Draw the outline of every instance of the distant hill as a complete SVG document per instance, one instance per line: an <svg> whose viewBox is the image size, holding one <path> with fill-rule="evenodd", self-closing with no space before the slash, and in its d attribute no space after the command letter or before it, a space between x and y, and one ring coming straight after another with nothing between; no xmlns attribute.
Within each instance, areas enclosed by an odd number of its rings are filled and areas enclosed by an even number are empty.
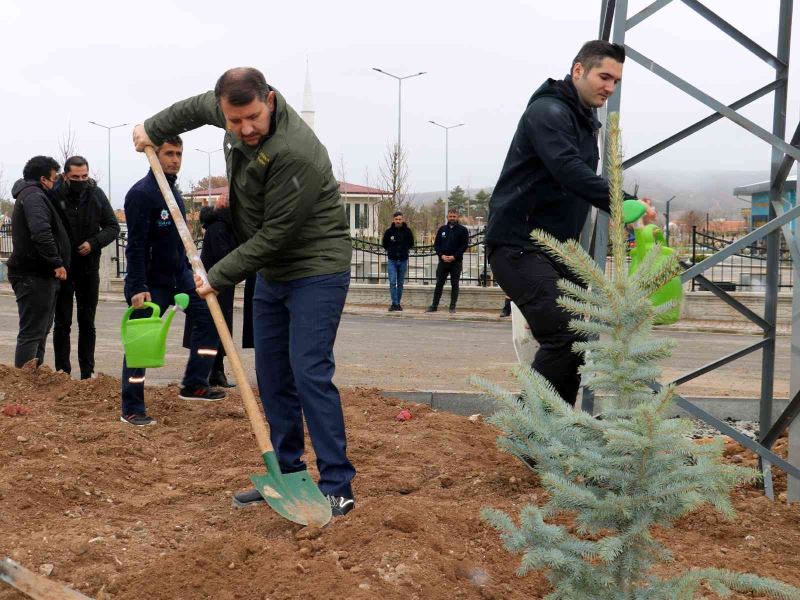
<svg viewBox="0 0 800 600"><path fill-rule="evenodd" d="M633 168L625 173L625 190L632 193L638 183L638 197L648 196L652 198L659 213L665 212L665 203L670 197L675 196L671 204L671 212L674 216L686 210L693 210L703 213L709 212L712 217L724 217L737 218L741 216L740 209L748 207L747 203L733 196L733 188L769 179L768 170L753 170L739 171L727 170L705 171L666 171L637 169ZM444 197L444 191L435 191L414 194L414 202L419 205L430 204L440 197ZM470 194L474 196L480 188L470 188ZM490 193L491 187L481 188Z"/></svg>

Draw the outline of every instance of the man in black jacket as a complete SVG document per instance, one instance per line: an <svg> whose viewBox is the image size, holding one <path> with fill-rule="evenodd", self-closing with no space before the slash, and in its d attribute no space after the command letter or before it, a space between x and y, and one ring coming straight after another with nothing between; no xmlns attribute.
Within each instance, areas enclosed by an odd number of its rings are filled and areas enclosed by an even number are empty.
<svg viewBox="0 0 800 600"><path fill-rule="evenodd" d="M459 292L459 283L462 267L463 255L469 244L469 231L459 223L459 212L455 209L449 209L447 223L439 228L436 235L434 246L439 259L436 274L436 283L432 303L425 312L436 312L443 292L444 284L449 274L451 281L451 295L449 313L455 313Z"/></svg>
<svg viewBox="0 0 800 600"><path fill-rule="evenodd" d="M180 237L152 170L128 191L124 204L128 233L126 252L127 275L125 281L125 299L135 308L142 308L145 301L159 305L162 315L174 301L174 294L182 292L188 294L190 301L185 313L193 319L192 345L179 395L180 399L216 401L225 397L225 393L209 388L208 378L217 350L219 339L206 303L197 295L191 269ZM145 369L129 368L123 358L121 421L132 425L141 426L154 424L155 420L146 414L144 395ZM175 184L182 160L183 141L177 136L165 140L157 151L157 156L181 213L185 216L183 200ZM149 316L150 310L133 312L135 316Z"/></svg>
<svg viewBox="0 0 800 600"><path fill-rule="evenodd" d="M382 246L387 252L387 271L389 282L391 301L390 311L402 311L401 301L402 297L404 280L407 272L409 253L410 249L414 247L415 243L412 231L404 221L403 213L397 210L393 215L393 224L383 233Z"/></svg>
<svg viewBox="0 0 800 600"><path fill-rule="evenodd" d="M607 182L596 174L599 158L597 138L600 125L591 110L602 107L621 79L625 54L622 46L598 40L585 43L572 63L571 73L563 80L549 79L534 93L520 121L490 201L486 240L492 272L503 290L522 311L539 345L532 367L548 379L565 401L574 405L580 381L579 370L584 358L572 351L572 345L581 338L567 327L571 316L557 305L557 281L562 278L574 280L574 276L533 244L529 233L535 229L544 230L560 240L578 239L592 204L602 211L609 211L609 190Z"/></svg>
<svg viewBox="0 0 800 600"><path fill-rule="evenodd" d="M15 367L19 368L35 359L38 367L43 362L46 339L53 322L55 302L60 283L67 278L67 271L70 266L70 247L69 238L60 213L48 195L57 181L60 166L52 157L36 156L27 162L23 170L23 177L14 184L12 191L15 202L12 217L12 233L13 249L8 261L8 277L14 291L18 307L19 327L15 355Z"/></svg>
<svg viewBox="0 0 800 600"><path fill-rule="evenodd" d="M89 176L88 160L80 156L72 156L67 159L64 165L63 178L54 189L54 199L65 216L72 249L71 268L57 295L53 333L55 369L71 374L70 347L70 337L73 309L73 295L77 305L78 339L78 358L81 379L90 378L94 371L94 357L96 337L95 318L99 292L99 267L102 249L117 238L120 228L111 206L105 194Z"/></svg>

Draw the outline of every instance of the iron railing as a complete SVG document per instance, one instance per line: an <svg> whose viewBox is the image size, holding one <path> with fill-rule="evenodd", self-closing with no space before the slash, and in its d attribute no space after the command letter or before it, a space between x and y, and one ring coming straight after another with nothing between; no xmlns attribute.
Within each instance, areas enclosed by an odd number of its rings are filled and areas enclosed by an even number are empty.
<svg viewBox="0 0 800 600"><path fill-rule="evenodd" d="M767 268L767 252L765 240L761 239L741 249L706 271L705 276L723 290L730 291L741 291L764 292L766 288ZM692 262L696 264L711 255L723 249L736 241L736 235L726 239L725 236L697 230L697 226L692 229ZM783 244L780 253L778 275L779 288L791 288L793 284L793 275L792 260L788 248ZM692 291L703 289L692 279Z"/></svg>
<svg viewBox="0 0 800 600"><path fill-rule="evenodd" d="M388 257L385 249L375 240L355 237L353 241L353 251L351 265L351 281L358 283L388 283L387 264ZM470 234L468 247L463 257L463 263L460 281L462 285L471 285L483 287L495 286L486 254L484 242L484 229ZM436 281L436 270L439 260L433 245L422 245L410 249L407 273L405 282L426 285L434 285Z"/></svg>
<svg viewBox="0 0 800 600"><path fill-rule="evenodd" d="M116 264L116 274L117 278L124 278L127 273L127 267L125 251L127 246L127 231L121 231L116 240L115 245L115 256L111 258ZM195 239L194 242L198 249L198 251L202 249L203 238Z"/></svg>

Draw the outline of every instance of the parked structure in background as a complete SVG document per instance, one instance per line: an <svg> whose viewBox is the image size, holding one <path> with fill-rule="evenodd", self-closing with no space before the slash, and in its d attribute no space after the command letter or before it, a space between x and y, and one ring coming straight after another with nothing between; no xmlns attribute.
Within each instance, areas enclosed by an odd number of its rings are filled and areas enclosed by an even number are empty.
<svg viewBox="0 0 800 600"><path fill-rule="evenodd" d="M769 221L770 190L771 181L763 181L743 186L734 188L733 195L750 203L749 211L746 215L748 219L748 232L765 224ZM789 176L783 185L780 196L784 211L788 211L796 205L797 191L797 183L796 176ZM796 233L796 220L792 220L789 225L792 233Z"/></svg>

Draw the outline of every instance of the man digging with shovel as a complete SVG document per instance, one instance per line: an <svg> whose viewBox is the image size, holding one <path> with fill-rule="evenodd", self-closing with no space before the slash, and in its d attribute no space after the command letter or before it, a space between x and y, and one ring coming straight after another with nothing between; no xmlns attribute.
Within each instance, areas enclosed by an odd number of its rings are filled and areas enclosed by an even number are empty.
<svg viewBox="0 0 800 600"><path fill-rule="evenodd" d="M234 232L239 246L210 269L207 282L196 276L197 292L204 297L258 272L254 298L254 333L256 372L260 396L270 428L270 438L283 474L305 472L303 421L305 415L320 474L318 487L328 498L333 516L342 516L354 508L351 481L356 472L347 457L345 429L339 393L332 381L334 371L333 346L350 280L351 243L345 215L327 151L307 125L255 68L235 68L222 74L214 90L176 103L135 127L133 137L138 152L162 142L165 138L209 124L226 129L223 146L230 185L229 199ZM263 495L254 488L234 495L234 506L241 507L263 501Z"/></svg>

